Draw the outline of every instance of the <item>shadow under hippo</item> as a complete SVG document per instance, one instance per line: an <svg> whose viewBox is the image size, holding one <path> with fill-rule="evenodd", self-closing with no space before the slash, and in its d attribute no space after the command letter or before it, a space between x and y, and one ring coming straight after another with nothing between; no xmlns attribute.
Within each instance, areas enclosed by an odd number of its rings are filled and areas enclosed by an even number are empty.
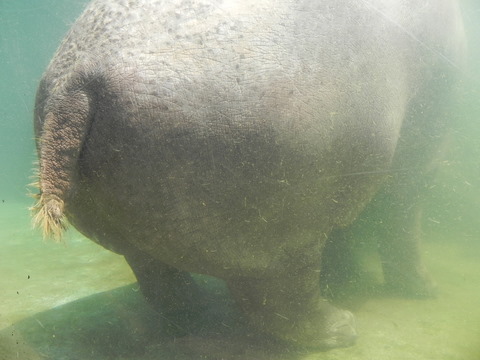
<svg viewBox="0 0 480 360"><path fill-rule="evenodd" d="M103 360L114 359L137 360L178 359L227 359L231 360L268 359L284 359L293 360L301 357L302 353L288 347L274 339L253 333L245 325L245 320L235 308L223 285L217 281L200 278L199 283L208 290L211 307L191 319L192 328L188 331L179 327L174 318L168 319L151 309L138 291L138 284L132 284L83 298L32 316L0 331L0 360L10 360L20 358L24 360Z"/></svg>

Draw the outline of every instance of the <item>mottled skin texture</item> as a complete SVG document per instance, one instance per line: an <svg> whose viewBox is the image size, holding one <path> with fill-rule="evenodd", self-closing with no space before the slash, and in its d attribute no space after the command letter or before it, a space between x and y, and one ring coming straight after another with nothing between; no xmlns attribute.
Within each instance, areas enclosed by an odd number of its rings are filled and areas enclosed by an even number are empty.
<svg viewBox="0 0 480 360"><path fill-rule="evenodd" d="M54 57L40 84L36 100L35 125L40 162L39 197L36 220L47 234L59 238L67 220L94 242L126 256L149 302L165 314L191 310L198 293L187 272L204 273L224 279L240 307L255 328L295 343L315 347L349 346L356 336L352 313L334 308L320 296L319 281L323 248L329 235L350 224L388 178L384 196L391 199L391 211L385 218L384 241L380 245L387 283L415 294L428 294L431 286L420 259L416 231L418 190L423 180L397 169L414 169L419 173L426 172L434 156L449 117L442 105L462 56L462 26L454 1L440 0L427 4L411 0L380 1L258 0L93 0L74 25Z"/></svg>

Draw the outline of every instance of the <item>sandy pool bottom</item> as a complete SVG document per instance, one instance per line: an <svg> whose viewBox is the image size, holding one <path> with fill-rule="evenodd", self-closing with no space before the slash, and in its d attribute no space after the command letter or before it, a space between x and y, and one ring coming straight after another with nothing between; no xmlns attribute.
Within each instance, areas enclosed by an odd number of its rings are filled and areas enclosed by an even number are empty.
<svg viewBox="0 0 480 360"><path fill-rule="evenodd" d="M221 284L200 278L212 292L212 308L197 321L198 329L187 336L177 336L175 327L149 309L139 292L133 275L122 257L106 251L72 231L63 245L43 242L39 234L31 230L27 204L2 204L0 214L0 360L22 359L91 360L214 359L234 359L257 360L267 359L338 360L480 360L480 239L443 239L427 242L424 247L426 263L439 285L439 295L436 299L420 300L395 298L373 294L354 309L360 338L354 347L315 353L290 349L252 334L242 324Z"/></svg>

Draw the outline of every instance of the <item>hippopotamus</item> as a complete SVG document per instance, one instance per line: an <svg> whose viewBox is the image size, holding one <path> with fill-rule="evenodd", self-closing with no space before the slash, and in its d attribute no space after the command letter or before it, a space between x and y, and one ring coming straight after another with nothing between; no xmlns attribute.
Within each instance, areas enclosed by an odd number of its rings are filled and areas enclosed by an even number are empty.
<svg viewBox="0 0 480 360"><path fill-rule="evenodd" d="M357 335L352 314L333 305L322 296L320 283L326 244L335 244L338 233L349 227L379 191L389 206L377 223L383 236L379 246L386 284L416 294L429 294L433 285L421 261L417 228L419 196L449 123L448 101L462 62L464 43L461 17L455 0L440 0L433 2L364 0L94 0L89 4L67 34L42 77L36 97L34 124L39 161L37 201L33 208L35 222L47 237L60 239L68 223L94 242L125 257L137 278L144 296L165 317L196 311L202 293L190 273L205 274L222 279L253 330L307 348L327 348L352 345Z"/></svg>

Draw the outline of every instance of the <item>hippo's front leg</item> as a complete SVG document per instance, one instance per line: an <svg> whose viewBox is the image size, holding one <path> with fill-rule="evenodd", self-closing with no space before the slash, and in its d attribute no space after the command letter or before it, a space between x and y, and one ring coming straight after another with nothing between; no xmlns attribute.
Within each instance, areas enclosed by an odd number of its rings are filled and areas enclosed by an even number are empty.
<svg viewBox="0 0 480 360"><path fill-rule="evenodd" d="M380 221L376 228L377 235L379 240L378 247L382 264L385 286L389 291L403 295L415 297L430 297L436 295L436 286L430 276L422 259L421 242L421 207L417 200L409 199L405 194L403 197L393 196L388 197L389 210Z"/></svg>
<svg viewBox="0 0 480 360"><path fill-rule="evenodd" d="M294 273L283 273L274 278L251 279L253 278L231 279L227 283L233 295L253 326L262 331L302 346L325 349L352 345L357 337L353 316L349 311L337 309L320 296L318 272L311 268Z"/></svg>

